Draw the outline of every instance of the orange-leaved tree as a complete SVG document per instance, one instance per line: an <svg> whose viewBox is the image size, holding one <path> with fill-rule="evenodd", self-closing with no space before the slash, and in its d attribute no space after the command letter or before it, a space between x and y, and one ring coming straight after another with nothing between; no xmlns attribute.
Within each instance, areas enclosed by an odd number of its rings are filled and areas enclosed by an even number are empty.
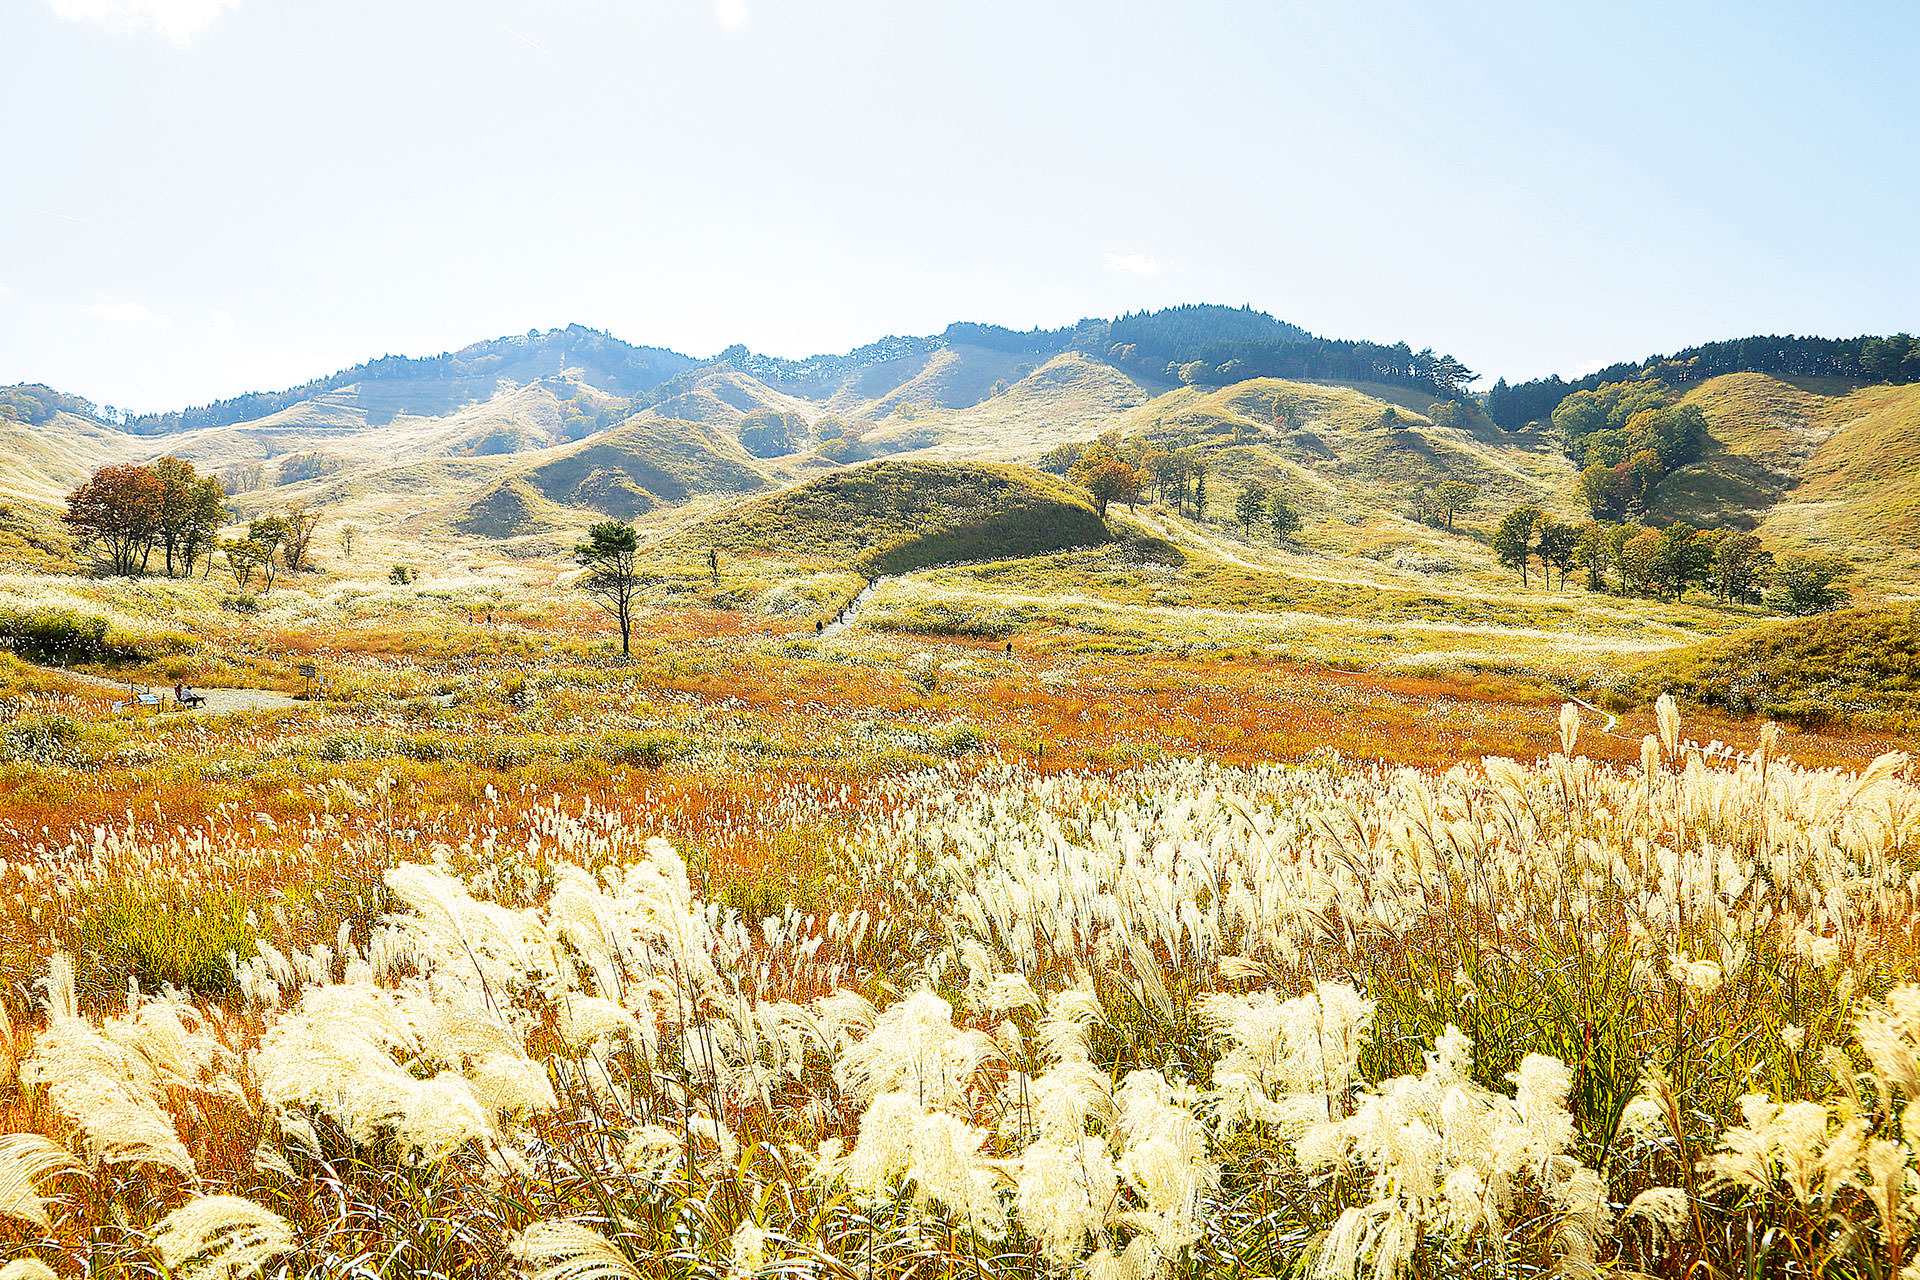
<svg viewBox="0 0 1920 1280"><path fill-rule="evenodd" d="M165 484L151 468L134 465L109 465L98 472L69 496L64 520L84 545L98 545L108 553L115 575L128 576L143 572L162 520Z"/></svg>

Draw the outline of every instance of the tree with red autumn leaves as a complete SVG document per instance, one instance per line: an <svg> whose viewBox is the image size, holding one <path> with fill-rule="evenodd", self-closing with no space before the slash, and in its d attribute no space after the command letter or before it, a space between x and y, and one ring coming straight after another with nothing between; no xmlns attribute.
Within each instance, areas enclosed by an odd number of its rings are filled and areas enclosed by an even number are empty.
<svg viewBox="0 0 1920 1280"><path fill-rule="evenodd" d="M98 472L69 496L64 520L84 544L94 544L106 549L116 575L128 577L143 571L160 525L166 485L152 468L135 465L109 465Z"/></svg>

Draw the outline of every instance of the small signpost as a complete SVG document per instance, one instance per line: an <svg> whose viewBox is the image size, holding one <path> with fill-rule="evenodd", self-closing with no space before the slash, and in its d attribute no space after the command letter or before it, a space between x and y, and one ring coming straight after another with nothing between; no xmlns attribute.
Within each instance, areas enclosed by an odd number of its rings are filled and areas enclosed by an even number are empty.
<svg viewBox="0 0 1920 1280"><path fill-rule="evenodd" d="M311 662L303 662L296 668L306 684L303 693L303 700L311 700L312 694L312 683L318 674L318 666Z"/></svg>

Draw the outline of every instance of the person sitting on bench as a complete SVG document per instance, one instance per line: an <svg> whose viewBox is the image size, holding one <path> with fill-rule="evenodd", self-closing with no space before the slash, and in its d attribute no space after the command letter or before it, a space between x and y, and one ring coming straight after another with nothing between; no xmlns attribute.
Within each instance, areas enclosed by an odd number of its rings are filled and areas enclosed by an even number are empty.
<svg viewBox="0 0 1920 1280"><path fill-rule="evenodd" d="M190 708L202 705L206 700L204 696L196 693L189 687L177 684L175 691L176 700L181 706Z"/></svg>

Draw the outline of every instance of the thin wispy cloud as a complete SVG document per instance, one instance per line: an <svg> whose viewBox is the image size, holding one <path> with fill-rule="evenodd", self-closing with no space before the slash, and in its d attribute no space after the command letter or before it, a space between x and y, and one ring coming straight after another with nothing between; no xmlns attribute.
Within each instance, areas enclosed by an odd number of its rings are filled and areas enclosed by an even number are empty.
<svg viewBox="0 0 1920 1280"><path fill-rule="evenodd" d="M184 46L226 10L237 7L241 0L49 0L53 12L64 20L97 24L122 34L152 31Z"/></svg>
<svg viewBox="0 0 1920 1280"><path fill-rule="evenodd" d="M114 325L124 327L150 327L160 323L160 318L150 308L136 301L111 299L90 305L86 309L88 314Z"/></svg>
<svg viewBox="0 0 1920 1280"><path fill-rule="evenodd" d="M714 13L717 20L722 26L732 29L741 28L749 22L750 14L746 0L714 0Z"/></svg>
<svg viewBox="0 0 1920 1280"><path fill-rule="evenodd" d="M1119 254L1108 253L1106 257L1106 269L1112 272L1143 277L1157 276L1161 270L1157 260L1153 256L1141 253Z"/></svg>
<svg viewBox="0 0 1920 1280"><path fill-rule="evenodd" d="M520 41L543 55L551 57L553 52L547 47L529 37L516 28L503 25L503 29Z"/></svg>

